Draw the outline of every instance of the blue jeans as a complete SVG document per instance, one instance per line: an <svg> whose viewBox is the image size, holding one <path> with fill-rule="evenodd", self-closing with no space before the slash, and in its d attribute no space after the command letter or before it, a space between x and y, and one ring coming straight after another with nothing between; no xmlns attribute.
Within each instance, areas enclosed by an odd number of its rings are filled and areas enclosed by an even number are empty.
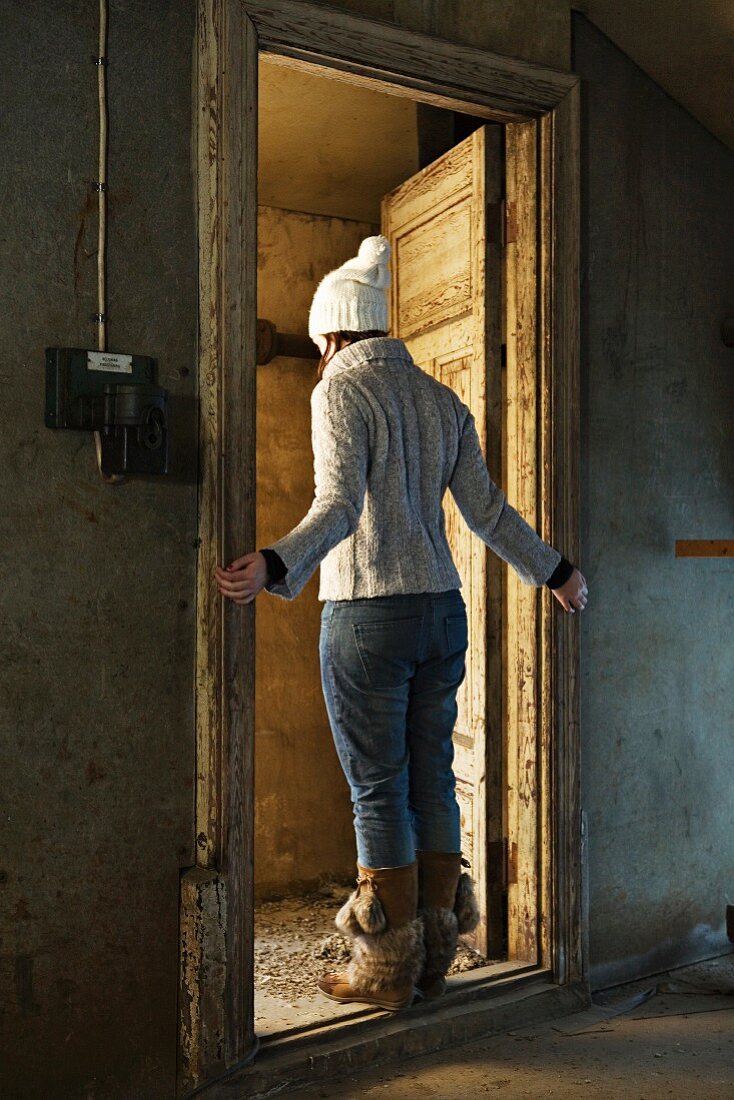
<svg viewBox="0 0 734 1100"><path fill-rule="evenodd" d="M342 601L325 601L321 617L320 654L323 691L336 750L351 791L359 864L372 868L399 866L414 862L416 849L450 852L461 850L460 815L455 793L453 734L457 713L456 692L464 677L468 635L465 603L458 588L447 592L388 596Z"/></svg>

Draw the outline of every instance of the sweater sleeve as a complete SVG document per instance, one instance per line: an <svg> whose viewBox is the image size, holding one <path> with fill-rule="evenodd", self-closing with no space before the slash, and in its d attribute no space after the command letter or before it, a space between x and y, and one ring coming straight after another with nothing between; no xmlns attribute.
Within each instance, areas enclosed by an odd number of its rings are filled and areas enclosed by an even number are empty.
<svg viewBox="0 0 734 1100"><path fill-rule="evenodd" d="M266 591L286 599L293 599L299 594L319 564L330 550L356 530L363 509L369 454L369 444L367 423L354 388L338 378L320 381L313 390L311 400L312 426L312 444L314 456L314 499L306 516L287 534L269 546L281 558L287 572L281 579L266 584Z"/></svg>
<svg viewBox="0 0 734 1100"><path fill-rule="evenodd" d="M558 565L549 579L545 582L548 588L552 590L563 586L573 573L575 566L563 556Z"/></svg>
<svg viewBox="0 0 734 1100"><path fill-rule="evenodd" d="M459 442L458 456L449 487L459 509L469 528L483 540L493 551L513 568L523 582L536 586L542 585L551 577L562 556L558 551L544 541L507 501L504 492L491 480L482 452L473 415L464 407L466 413Z"/></svg>
<svg viewBox="0 0 734 1100"><path fill-rule="evenodd" d="M276 552L269 548L263 548L258 551L262 554L266 561L268 576L268 581L272 582L280 580L285 576L287 570L282 560Z"/></svg>

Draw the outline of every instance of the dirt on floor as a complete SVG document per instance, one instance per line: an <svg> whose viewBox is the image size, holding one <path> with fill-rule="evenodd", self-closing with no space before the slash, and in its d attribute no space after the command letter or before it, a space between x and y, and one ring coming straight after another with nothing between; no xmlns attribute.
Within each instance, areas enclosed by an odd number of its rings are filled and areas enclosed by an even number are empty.
<svg viewBox="0 0 734 1100"><path fill-rule="evenodd" d="M255 914L255 994L262 993L288 1001L305 996L312 996L316 981L325 971L342 968L350 959L348 941L335 930L334 919L336 913L348 896L350 888L340 883L328 882L305 896L291 896L278 900L258 903ZM450 973L456 974L487 965L489 960L465 944L461 944Z"/></svg>
<svg viewBox="0 0 734 1100"><path fill-rule="evenodd" d="M398 1065L383 1065L336 1081L300 1088L291 1094L322 1100L387 1097L391 1100L471 1100L496 1095L512 1100L726 1100L734 1099L734 955L729 955L594 995L592 1008L563 1018L498 1035L430 1055L404 1059Z"/></svg>

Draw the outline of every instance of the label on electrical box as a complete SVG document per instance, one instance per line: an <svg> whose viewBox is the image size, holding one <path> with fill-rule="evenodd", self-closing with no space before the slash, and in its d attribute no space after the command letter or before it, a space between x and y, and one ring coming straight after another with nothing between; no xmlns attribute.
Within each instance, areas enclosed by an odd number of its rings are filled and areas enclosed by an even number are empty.
<svg viewBox="0 0 734 1100"><path fill-rule="evenodd" d="M98 351L88 351L87 356L87 367L91 370L95 370L130 374L133 372L132 355L128 354L121 354Z"/></svg>

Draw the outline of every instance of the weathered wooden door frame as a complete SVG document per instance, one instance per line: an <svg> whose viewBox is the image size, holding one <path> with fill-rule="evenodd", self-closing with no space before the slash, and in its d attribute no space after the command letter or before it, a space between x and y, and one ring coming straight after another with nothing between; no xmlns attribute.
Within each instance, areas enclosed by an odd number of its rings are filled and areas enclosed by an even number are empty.
<svg viewBox="0 0 734 1100"><path fill-rule="evenodd" d="M578 393L578 251L579 217L578 83L577 77L298 0L198 0L195 119L199 258L199 550L197 584L196 711L196 866L182 871L180 909L179 1094L229 1073L252 1058L256 1045L253 1028L254 607L240 608L218 597L212 569L255 546L255 344L257 240L257 67L259 53L410 98L505 123L530 124L535 180L524 240L531 251L535 285L520 290L512 348L514 372L532 392L533 448L531 472L542 507L535 520L542 535L572 557L578 555L579 474ZM542 830L550 842L541 850L539 960L560 986L581 981L579 778L577 623L573 617L553 613L548 594L533 591L537 630L528 662L539 670L519 702L537 714ZM516 216L522 217L523 189L518 189Z"/></svg>

